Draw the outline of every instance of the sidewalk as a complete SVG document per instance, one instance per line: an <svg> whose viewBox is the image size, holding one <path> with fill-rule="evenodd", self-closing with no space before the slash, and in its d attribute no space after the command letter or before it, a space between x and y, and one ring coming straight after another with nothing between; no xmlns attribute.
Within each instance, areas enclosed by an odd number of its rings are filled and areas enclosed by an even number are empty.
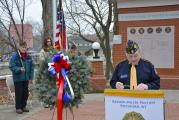
<svg viewBox="0 0 179 120"><path fill-rule="evenodd" d="M44 109L40 106L40 104L36 102L34 103L33 104L33 108L28 107L30 108L30 112L21 114L16 114L14 105L0 105L0 120L25 120L26 117L27 119L27 117L32 115L33 114L37 113L42 110Z"/></svg>
<svg viewBox="0 0 179 120"><path fill-rule="evenodd" d="M74 120L104 120L105 118L104 98L104 95L101 93L97 93L95 94L86 94L85 97L84 102L81 104L80 105L78 109L76 108L74 108ZM50 110L46 108L41 107L39 103L37 102L36 101L33 105L33 108L31 108L29 113L24 113L21 115L19 115L15 113L15 108L12 106L4 107L0 106L0 120L52 120L53 113L53 110ZM166 119L164 120L178 120L179 116L178 112L179 110L179 90L165 90L166 101L165 108L165 115ZM73 120L72 117L73 119L72 115L69 110L64 109L63 114L63 119L65 120ZM53 120L56 120L56 110L55 113L54 118ZM67 119L66 118L66 116L68 116Z"/></svg>

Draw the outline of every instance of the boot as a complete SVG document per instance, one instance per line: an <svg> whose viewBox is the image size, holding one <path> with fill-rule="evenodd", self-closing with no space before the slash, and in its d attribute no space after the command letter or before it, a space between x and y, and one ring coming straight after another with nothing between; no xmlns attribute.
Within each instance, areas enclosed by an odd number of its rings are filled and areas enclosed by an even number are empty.
<svg viewBox="0 0 179 120"><path fill-rule="evenodd" d="M16 109L16 113L21 114L23 113L22 109Z"/></svg>

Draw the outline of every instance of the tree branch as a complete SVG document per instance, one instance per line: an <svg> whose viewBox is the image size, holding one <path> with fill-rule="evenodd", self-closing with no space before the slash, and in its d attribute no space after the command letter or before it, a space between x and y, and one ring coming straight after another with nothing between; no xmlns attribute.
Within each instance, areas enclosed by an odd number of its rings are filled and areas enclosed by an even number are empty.
<svg viewBox="0 0 179 120"><path fill-rule="evenodd" d="M112 19L112 4L111 0L108 0L108 4L109 8L108 13L108 17L106 27L109 29Z"/></svg>
<svg viewBox="0 0 179 120"><path fill-rule="evenodd" d="M0 2L1 2L1 3L6 9L8 11L8 14L10 16L10 18L11 19L19 39L21 42L21 38L14 19L12 14L12 11L10 10L10 7L7 1L7 0L4 0L4 2L1 0ZM5 3L4 3L5 2ZM13 7L13 6L12 7Z"/></svg>
<svg viewBox="0 0 179 120"><path fill-rule="evenodd" d="M103 21L100 21L96 13L96 10L95 10L93 5L91 4L90 4L89 0L85 0L87 5L91 8L93 14L96 20L101 26L102 28L105 27L103 23L101 22Z"/></svg>

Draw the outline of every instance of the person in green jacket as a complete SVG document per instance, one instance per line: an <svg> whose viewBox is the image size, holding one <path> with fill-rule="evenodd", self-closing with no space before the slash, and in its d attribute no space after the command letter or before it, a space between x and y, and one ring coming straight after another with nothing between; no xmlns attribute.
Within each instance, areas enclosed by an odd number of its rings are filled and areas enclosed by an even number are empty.
<svg viewBox="0 0 179 120"><path fill-rule="evenodd" d="M28 97L29 93L28 89L29 81L31 84L34 76L34 66L32 58L27 53L27 44L25 42L21 42L19 46L19 51L20 55L17 53L13 53L10 60L9 67L12 72L14 84L15 90L15 101L16 113L21 114L24 112L29 112L29 111L26 106L27 104Z"/></svg>

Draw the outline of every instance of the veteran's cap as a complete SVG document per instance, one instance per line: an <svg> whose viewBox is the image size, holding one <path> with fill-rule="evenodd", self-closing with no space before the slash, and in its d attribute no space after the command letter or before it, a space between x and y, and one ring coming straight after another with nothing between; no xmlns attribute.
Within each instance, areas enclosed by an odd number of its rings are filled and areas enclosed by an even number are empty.
<svg viewBox="0 0 179 120"><path fill-rule="evenodd" d="M128 40L126 46L126 53L130 54L134 54L139 48L139 45L135 42L131 40Z"/></svg>

